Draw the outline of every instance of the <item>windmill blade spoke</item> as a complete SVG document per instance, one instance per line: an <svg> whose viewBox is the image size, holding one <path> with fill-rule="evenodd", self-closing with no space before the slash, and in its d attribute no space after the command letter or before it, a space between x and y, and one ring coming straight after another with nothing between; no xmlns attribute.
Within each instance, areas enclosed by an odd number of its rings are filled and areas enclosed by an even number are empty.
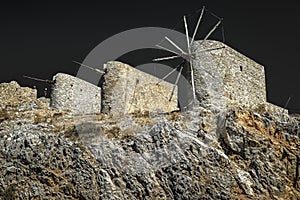
<svg viewBox="0 0 300 200"><path fill-rule="evenodd" d="M174 59L179 58L181 57L177 55L175 56L163 57L154 59L152 60L156 62L157 61L161 61Z"/></svg>
<svg viewBox="0 0 300 200"><path fill-rule="evenodd" d="M179 71L174 85L173 86L173 87L169 101L171 101L174 94L175 89L179 80L180 76L182 72L183 66L181 66L180 71Z"/></svg>
<svg viewBox="0 0 300 200"><path fill-rule="evenodd" d="M191 40L190 45L191 46L194 41L195 37L199 27L201 21L204 13L205 7L204 5L203 7L199 18L195 29Z"/></svg>
<svg viewBox="0 0 300 200"><path fill-rule="evenodd" d="M221 24L222 20L219 20L217 23L210 31L206 36L201 43L201 44L206 40L207 40L210 35L215 31L220 24Z"/></svg>
<svg viewBox="0 0 300 200"><path fill-rule="evenodd" d="M188 49L188 54L192 53L191 52L189 39L188 26L187 25L186 18L184 15L184 20L185 30L187 43Z"/></svg>
<svg viewBox="0 0 300 200"><path fill-rule="evenodd" d="M196 100L196 95L194 82L194 78L193 65L191 60L189 60L189 62L191 73L191 79L192 87L193 95L193 99Z"/></svg>
<svg viewBox="0 0 300 200"><path fill-rule="evenodd" d="M163 81L168 77L174 72L178 69L177 68L182 64L177 65L173 70L172 70L162 78L161 79L157 84L161 83Z"/></svg>
<svg viewBox="0 0 300 200"><path fill-rule="evenodd" d="M167 40L176 48L182 53L184 54L185 52L177 45L169 38L166 36L165 37L166 41Z"/></svg>
<svg viewBox="0 0 300 200"><path fill-rule="evenodd" d="M221 47L213 48L201 50L200 53L203 52L213 51L218 50L225 48L225 46L223 46Z"/></svg>
<svg viewBox="0 0 300 200"><path fill-rule="evenodd" d="M177 85L178 82L183 69L183 66L181 66L180 71L179 71L174 85Z"/></svg>
<svg viewBox="0 0 300 200"><path fill-rule="evenodd" d="M87 68L102 74L106 73L105 72L99 69L91 67L82 63L78 62L73 60L72 62L73 62Z"/></svg>
<svg viewBox="0 0 300 200"><path fill-rule="evenodd" d="M181 54L167 48L160 45L155 45L161 49L168 51L177 55L180 57L181 57Z"/></svg>

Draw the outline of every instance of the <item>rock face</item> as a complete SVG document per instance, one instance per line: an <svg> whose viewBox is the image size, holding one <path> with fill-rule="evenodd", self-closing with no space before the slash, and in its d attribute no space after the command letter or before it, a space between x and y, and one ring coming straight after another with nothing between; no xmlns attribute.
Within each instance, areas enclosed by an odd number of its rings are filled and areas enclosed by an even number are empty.
<svg viewBox="0 0 300 200"><path fill-rule="evenodd" d="M261 113L261 114L246 110L233 109L228 112L225 128L221 138L225 153L230 155L235 161L238 166L243 169L247 169L247 172L250 174L252 187L257 189L273 198L289 198L292 193L287 193L283 196L283 191L292 191L297 188L299 193L299 185L300 181L299 176L299 152L300 120L299 119L289 117L280 113L271 116L269 113Z"/></svg>
<svg viewBox="0 0 300 200"><path fill-rule="evenodd" d="M131 113L139 114L154 113L166 113L178 110L177 93L177 87L172 84L163 81L151 75L147 74L121 62L110 62L105 65L105 73L103 76L103 98L102 104L104 113L110 113L116 116Z"/></svg>
<svg viewBox="0 0 300 200"><path fill-rule="evenodd" d="M101 113L101 88L94 85L85 81L64 73L58 73L52 78L55 82L52 87L51 96L51 106L57 109L62 110L69 110L76 114L82 114Z"/></svg>
<svg viewBox="0 0 300 200"><path fill-rule="evenodd" d="M300 181L299 177L300 153L300 118L289 116L283 113L269 113L264 111L238 108L232 108L226 111L220 134L217 139L212 138L209 129L210 125L211 111L200 107L185 113L177 113L149 118L148 116L136 116L122 120L109 115L83 115L71 117L70 113L56 110L42 105L21 109L22 107L7 107L0 112L0 166L0 193L1 199L298 199L300 195Z"/></svg>

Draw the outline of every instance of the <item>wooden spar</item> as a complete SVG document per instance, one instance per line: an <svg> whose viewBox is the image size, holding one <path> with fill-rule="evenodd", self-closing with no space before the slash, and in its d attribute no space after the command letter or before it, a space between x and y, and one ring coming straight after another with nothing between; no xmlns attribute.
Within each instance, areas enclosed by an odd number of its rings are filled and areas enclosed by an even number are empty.
<svg viewBox="0 0 300 200"><path fill-rule="evenodd" d="M164 50L168 51L177 55L180 57L183 56L178 53L174 51L160 45L155 45L158 47Z"/></svg>
<svg viewBox="0 0 300 200"><path fill-rule="evenodd" d="M210 31L206 36L201 43L202 44L206 41L211 34L215 31L220 24L221 24L222 20L219 20L217 23Z"/></svg>
<svg viewBox="0 0 300 200"><path fill-rule="evenodd" d="M193 95L193 99L196 100L195 86L194 83L194 75L192 61L190 57L191 55L191 51L189 39L188 27L187 26L186 18L184 15L184 20L185 30L187 43L188 49L188 53L189 57L188 58L188 62L190 66L191 74L191 80Z"/></svg>
<svg viewBox="0 0 300 200"><path fill-rule="evenodd" d="M189 56L191 53L190 45L189 38L188 28L187 25L186 18L184 15L184 23L186 36L188 51Z"/></svg>
<svg viewBox="0 0 300 200"><path fill-rule="evenodd" d="M97 72L98 73L104 74L105 72L99 69L91 67L82 63L75 61L71 61L73 62L80 65L89 69Z"/></svg>
<svg viewBox="0 0 300 200"><path fill-rule="evenodd" d="M183 66L181 66L180 71L179 71L175 82L173 86L173 87L169 101L171 101L175 90L175 88L178 83L180 76L182 72Z"/></svg>
<svg viewBox="0 0 300 200"><path fill-rule="evenodd" d="M24 78L30 79L35 81L44 82L50 84L54 84L55 82L55 80L47 80L34 77L30 77L30 76L23 75Z"/></svg>
<svg viewBox="0 0 300 200"><path fill-rule="evenodd" d="M169 60L181 57L177 55L175 56L164 57L153 59L153 61L158 61Z"/></svg>
<svg viewBox="0 0 300 200"><path fill-rule="evenodd" d="M191 46L194 41L195 37L199 27L201 21L204 13L205 7L204 5L203 7L199 18L195 29L191 40L190 45Z"/></svg>
<svg viewBox="0 0 300 200"><path fill-rule="evenodd" d="M284 108L285 110L290 101L293 96L292 94L291 97L290 95L287 101L284 106Z"/></svg>
<svg viewBox="0 0 300 200"><path fill-rule="evenodd" d="M185 61L183 62L182 63L178 65L166 75L162 78L161 79L157 84L161 83L163 81L174 72L176 71L178 67L182 65Z"/></svg>
<svg viewBox="0 0 300 200"><path fill-rule="evenodd" d="M167 40L176 48L183 54L185 54L185 52L177 45L170 39L166 36L165 39Z"/></svg>
<svg viewBox="0 0 300 200"><path fill-rule="evenodd" d="M221 46L223 47L219 47L207 49L205 49L198 52L205 52L219 50L225 48L225 46Z"/></svg>

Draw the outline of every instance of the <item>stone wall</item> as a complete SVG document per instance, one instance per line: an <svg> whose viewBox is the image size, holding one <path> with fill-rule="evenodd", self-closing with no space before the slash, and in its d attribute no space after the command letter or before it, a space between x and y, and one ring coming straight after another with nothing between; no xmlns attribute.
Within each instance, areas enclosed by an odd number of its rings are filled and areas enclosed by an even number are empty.
<svg viewBox="0 0 300 200"><path fill-rule="evenodd" d="M147 74L121 62L108 62L105 66L105 73L103 76L103 87L102 85L103 92L102 105L104 113L111 113L114 115L122 115L128 113L142 114L153 113L165 113L178 110L177 93L177 87L174 88L175 89L173 95L171 95L173 88L174 85L163 81L157 85L157 83L161 80L151 75Z"/></svg>
<svg viewBox="0 0 300 200"><path fill-rule="evenodd" d="M211 40L203 42L198 40L195 46L196 50L195 72L196 76L195 78L203 81L195 81L195 86L200 96L204 93L208 96L219 95L225 95L226 107L242 106L250 108L255 108L259 105L263 104L267 102L266 95L265 74L263 66L259 64L228 46L220 42ZM274 105L269 103L267 106L271 110L278 111L278 106L274 106L274 109L270 108ZM213 84L217 82L221 85L217 86L209 86L209 84ZM205 93L205 87L208 87L209 91ZM204 67L210 74L203 71ZM215 82L213 83L206 83L208 82ZM283 112L287 111L281 110Z"/></svg>
<svg viewBox="0 0 300 200"><path fill-rule="evenodd" d="M67 74L61 73L57 73L53 78L55 82L52 88L51 97L51 106L58 109L63 110L70 110L76 114L82 114L101 113L101 88L94 85L90 83L73 76Z"/></svg>
<svg viewBox="0 0 300 200"><path fill-rule="evenodd" d="M178 109L178 92L176 86L172 96L173 84L164 81L159 84L160 79L136 69L126 64L114 61L105 64L105 73L102 78L102 100L100 93L100 88L75 77L59 73L54 78L56 81L53 88L51 105L56 108L63 109L69 109L77 113L94 113L98 112L111 113L114 115L122 115L128 113L139 113L143 114L150 113L167 113ZM260 109L272 112L278 112L287 113L287 110L267 102L264 67L221 42L208 40L210 41L197 41L194 46L195 57L193 61L196 96L200 103L200 105L213 111L224 111L228 108L233 107L242 107L254 109Z"/></svg>

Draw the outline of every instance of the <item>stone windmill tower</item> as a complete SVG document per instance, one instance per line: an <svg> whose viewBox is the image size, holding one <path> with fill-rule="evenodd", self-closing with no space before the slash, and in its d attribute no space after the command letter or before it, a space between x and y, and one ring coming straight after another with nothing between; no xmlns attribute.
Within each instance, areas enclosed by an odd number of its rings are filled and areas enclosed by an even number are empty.
<svg viewBox="0 0 300 200"><path fill-rule="evenodd" d="M265 74L263 66L259 64L225 44L225 40L223 24L223 19L210 12L211 15L216 18L217 21L213 27L208 31L203 39L196 41L195 39L205 12L209 12L205 7L203 7L191 38L189 35L189 31L186 16L183 17L186 39L186 50L166 35L165 40L174 48L168 48L159 44L158 47L173 54L167 57L157 58L153 61L166 61L181 58L184 62L181 61L177 68L181 67L178 75L178 79L183 67L189 68L190 76L190 81L193 93L193 100L198 102L203 106L215 110L227 109L229 107L240 106L255 109L264 109L268 111L279 112L287 112L287 110L267 102L266 95ZM223 42L213 40L209 40L209 37L220 27ZM178 80L176 79L175 86Z"/></svg>
<svg viewBox="0 0 300 200"><path fill-rule="evenodd" d="M184 67L188 68L190 82L192 90L192 98L191 103L196 102L202 106L213 111L221 111L225 110L229 107L241 106L256 109L263 109L276 112L288 112L284 109L276 106L267 102L264 67L230 47L224 43L224 33L222 19L211 13L217 21L211 29L206 34L202 40L196 40L196 36L207 9L203 6L191 38L189 35L189 31L186 17L183 18L186 38L186 49L181 47L176 41L166 35L164 40L170 44L172 48L166 47L160 44L156 45L160 48L174 54L167 57L158 58L153 61L166 61L176 59L181 59L180 64L169 73L161 79L149 75L120 62L110 62L105 65L105 71L98 72L103 74L104 80L103 84L99 87L72 76L60 73L54 77L55 83L52 91L51 102L52 106L59 109L69 109L76 113L99 113L97 112L114 113L115 115L142 112L155 112L160 113L178 110L177 103L178 98L177 85L179 78ZM220 26L222 32L223 42L209 40L209 38ZM179 72L174 84L163 81L177 69Z"/></svg>

